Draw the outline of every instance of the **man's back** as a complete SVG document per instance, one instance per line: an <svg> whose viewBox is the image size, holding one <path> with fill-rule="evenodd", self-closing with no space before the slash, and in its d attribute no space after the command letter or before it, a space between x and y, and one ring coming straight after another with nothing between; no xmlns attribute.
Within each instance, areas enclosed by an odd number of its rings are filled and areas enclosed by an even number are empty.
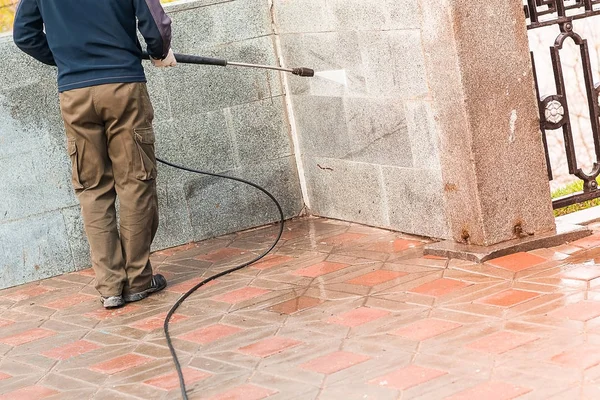
<svg viewBox="0 0 600 400"><path fill-rule="evenodd" d="M16 43L21 49L44 63L58 66L59 71L58 82L60 91L109 83L145 82L145 77L141 62L141 47L137 39L136 26L136 18L139 19L139 28L147 43L150 54L155 58L164 58L167 54L170 44L170 20L163 10L158 0L21 0L17 11L13 35ZM38 33L40 24L44 25L46 35Z"/></svg>

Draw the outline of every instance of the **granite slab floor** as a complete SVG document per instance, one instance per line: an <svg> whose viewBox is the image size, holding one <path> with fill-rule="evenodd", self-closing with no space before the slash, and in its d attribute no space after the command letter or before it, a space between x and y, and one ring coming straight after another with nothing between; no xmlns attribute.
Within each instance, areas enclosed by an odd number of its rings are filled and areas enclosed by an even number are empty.
<svg viewBox="0 0 600 400"><path fill-rule="evenodd" d="M171 332L184 369L191 399L289 400L294 399L433 399L600 399L600 264L600 233L567 245L508 256L482 264L423 256L424 239L344 222L315 218L304 218L287 223L282 242L266 260L214 282L191 296L172 320ZM162 330L163 316L177 298L201 279L255 256L271 242L277 230L272 226L153 253L153 266L170 280L166 291L115 311L103 310L93 287L93 271L86 270L0 291L0 400L37 399L180 399L176 377Z"/></svg>

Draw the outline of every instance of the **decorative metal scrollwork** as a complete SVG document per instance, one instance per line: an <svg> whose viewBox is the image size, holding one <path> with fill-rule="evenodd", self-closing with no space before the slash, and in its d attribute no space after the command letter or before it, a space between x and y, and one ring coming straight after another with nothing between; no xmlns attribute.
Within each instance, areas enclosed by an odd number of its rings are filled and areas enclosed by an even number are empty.
<svg viewBox="0 0 600 400"><path fill-rule="evenodd" d="M541 97L540 95L533 51L531 54L537 93L539 99L540 121L543 143L545 147L549 179L554 180L550 162L546 137L546 130L562 129L563 133L569 173L583 180L583 193L553 201L554 209L594 198L600 197L600 191L596 180L600 174L600 166L598 162L600 158L600 84L595 84L593 76L591 63L587 41L573 30L572 20L600 14L600 0L526 0L525 10L529 29L558 24L560 32L550 50L557 94ZM567 89L573 89L566 87L561 58L561 51L566 40L572 40L575 45L579 47L583 69L583 73L590 118L590 127L594 143L596 158L591 172L586 173L578 165L574 143L567 99Z"/></svg>
<svg viewBox="0 0 600 400"><path fill-rule="evenodd" d="M592 15L600 14L600 0L524 0L524 9L526 17L528 20L528 29L551 25L588 17Z"/></svg>

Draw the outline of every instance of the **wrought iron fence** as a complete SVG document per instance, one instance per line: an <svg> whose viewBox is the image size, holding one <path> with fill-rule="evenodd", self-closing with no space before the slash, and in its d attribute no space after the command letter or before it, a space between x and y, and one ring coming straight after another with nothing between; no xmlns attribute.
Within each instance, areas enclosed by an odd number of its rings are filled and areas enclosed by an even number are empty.
<svg viewBox="0 0 600 400"><path fill-rule="evenodd" d="M562 130L569 173L575 176L583 181L583 192L553 200L553 205L555 209L595 198L600 197L597 179L600 174L600 166L598 162L600 158L600 84L595 84L587 40L574 31L573 20L585 18L595 15L600 15L600 0L527 0L524 4L525 14L528 20L528 30L546 26L558 25L559 33L550 49L550 53L556 91L553 95L540 93L540 87L535 64L535 58L532 51L531 55L537 92L539 101L540 121L543 143L545 147L549 179L554 180L547 142L547 130ZM565 43L569 38L579 49L582 64L586 98L590 119L589 129L594 142L595 158L591 171L585 173L578 163L573 136L573 129L567 96L574 88L566 85L561 52Z"/></svg>

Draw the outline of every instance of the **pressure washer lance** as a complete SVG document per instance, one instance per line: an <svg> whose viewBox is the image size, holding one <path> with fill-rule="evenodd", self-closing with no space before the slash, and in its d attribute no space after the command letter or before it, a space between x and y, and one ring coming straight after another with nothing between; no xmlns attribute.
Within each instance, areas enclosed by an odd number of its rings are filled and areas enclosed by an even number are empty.
<svg viewBox="0 0 600 400"><path fill-rule="evenodd" d="M314 77L315 71L312 69L304 67L294 68L287 68L265 65L234 62L230 62L226 60L200 56L181 54L176 53L174 56L178 63L204 65L223 66L221 67L231 66L262 69L274 70L291 73L298 76L305 77ZM149 60L150 58L148 53L144 52L142 56L143 59Z"/></svg>
<svg viewBox="0 0 600 400"><path fill-rule="evenodd" d="M165 161L157 157L156 160L165 165L181 170L240 182L253 187L266 194L273 202L276 206L279 214L279 227L278 234L272 245L260 255L253 259L238 266L228 269L210 277L197 284L181 296L167 313L163 327L166 339L177 373L183 400L188 400L183 372L169 333L169 322L171 318L180 305L193 293L198 289L208 283L216 279L244 268L260 260L272 251L278 243L283 233L284 225L284 214L281 206L275 197L265 189L258 185L243 179L220 174L197 170ZM233 66L277 70L304 77L314 77L314 70L307 68L295 68L291 69L260 65L241 63L233 63L225 60L196 56L179 54L175 54L176 60L180 63L198 64L202 65ZM143 53L143 59L149 59L148 53Z"/></svg>

